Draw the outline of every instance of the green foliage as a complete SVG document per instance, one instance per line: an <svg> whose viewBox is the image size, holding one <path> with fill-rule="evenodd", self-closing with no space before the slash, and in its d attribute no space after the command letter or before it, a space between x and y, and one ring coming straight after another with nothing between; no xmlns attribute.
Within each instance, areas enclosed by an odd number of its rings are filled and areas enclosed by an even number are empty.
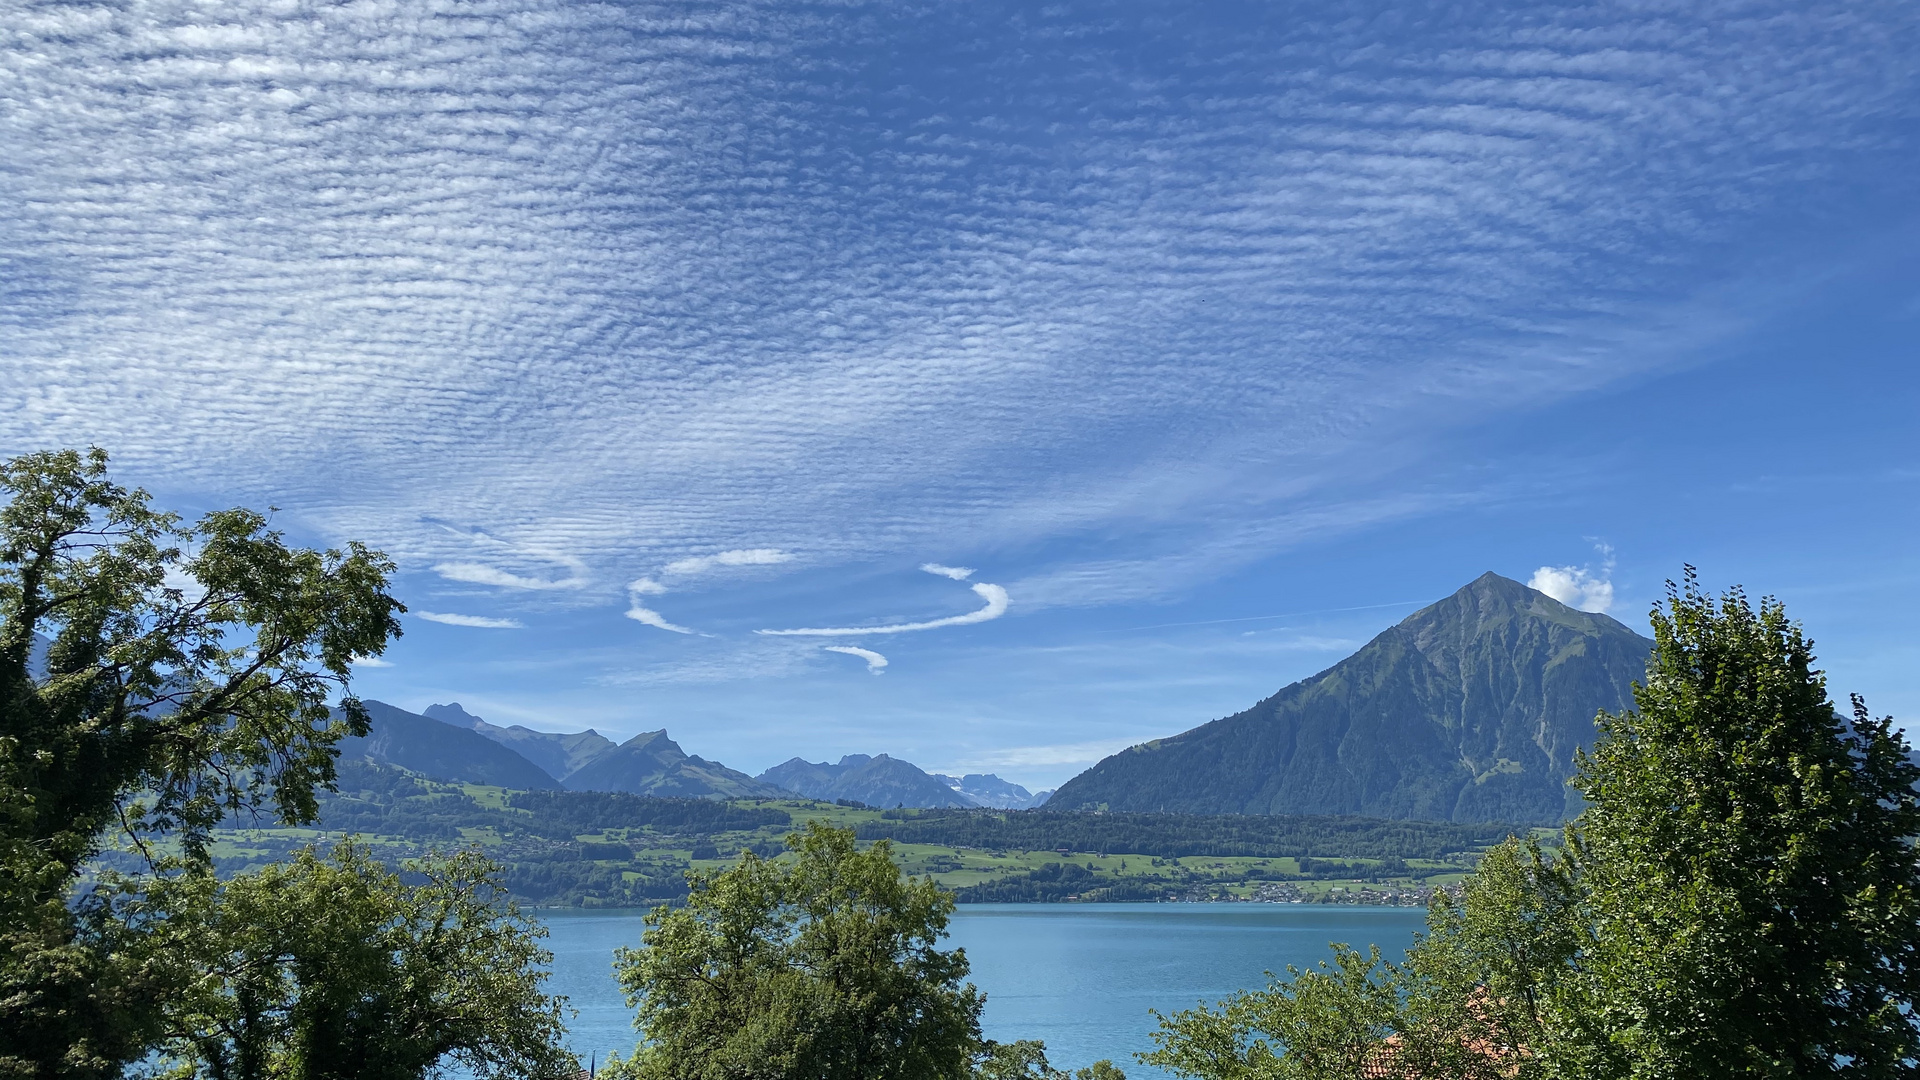
<svg viewBox="0 0 1920 1080"><path fill-rule="evenodd" d="M885 818L858 826L859 838L1003 850L1112 852L1164 857L1203 856L1333 856L1347 858L1439 859L1450 853L1479 849L1511 833L1513 826L1328 816L1143 813L1093 813L1051 811L916 810L888 812Z"/></svg>
<svg viewBox="0 0 1920 1080"><path fill-rule="evenodd" d="M1152 901L1227 890L1247 894L1261 882L1431 877L1471 870L1471 852L1506 834L1487 827L1371 820L935 811L855 810L793 800L776 804L564 791L513 792L430 780L366 758L341 758L337 792L320 794L320 825L328 831L362 836L389 862L461 839L484 843L517 899L546 906L644 906L685 899L688 861L732 857L745 848L763 857L778 856L795 818L823 816L857 827L909 830L912 838L991 840L988 850L903 842L893 849L908 872L933 874L960 902ZM251 868L311 841L310 831L222 827L214 864L224 873ZM1335 850L1346 843L1372 860L1220 855L1220 866L1191 854L1184 861L1138 855L1137 849L1216 850L1230 840L1235 851ZM1111 851L1110 857L1056 853L1083 840ZM1391 852L1411 849L1448 857L1413 865ZM1409 903L1425 886L1396 886ZM1039 850L998 847L1011 839L1031 843ZM1139 835L1130 837L1126 825L1141 820Z"/></svg>
<svg viewBox="0 0 1920 1080"><path fill-rule="evenodd" d="M989 1040L982 1044L974 1074L975 1080L1125 1080L1125 1073L1108 1060L1101 1060L1088 1067L1070 1073L1053 1068L1046 1057L1044 1043L1037 1040L1024 1040L1003 1044Z"/></svg>
<svg viewBox="0 0 1920 1080"><path fill-rule="evenodd" d="M1219 1080L1353 1080L1360 1077L1428 1078L1454 1080L1506 1080L1520 1074L1523 1057L1499 1026L1487 992L1472 983L1471 974L1442 962L1442 953L1415 951L1404 966L1385 961L1376 946L1365 953L1336 943L1332 960L1306 972L1289 966L1287 980L1273 979L1266 989L1239 993L1213 1009L1199 1008L1160 1018L1161 1028L1152 1035L1159 1047L1141 1059L1179 1074Z"/></svg>
<svg viewBox="0 0 1920 1080"><path fill-rule="evenodd" d="M1906 1075L1920 1055L1911 1009L1920 986L1920 856L1912 840L1920 831L1919 773L1890 718L1874 719L1856 696L1850 723L1839 720L1809 642L1776 601L1754 608L1737 589L1716 601L1700 592L1690 571L1683 590L1671 588L1666 612L1655 611L1656 655L1633 712L1602 718L1603 735L1575 781L1593 805L1576 831L1578 863L1593 925L1593 942L1581 965L1588 979L1593 1070L1613 1073L1626 1063L1635 1077L1862 1075Z"/></svg>
<svg viewBox="0 0 1920 1080"><path fill-rule="evenodd" d="M1490 851L1458 900L1440 899L1429 912L1429 933L1399 966L1339 946L1334 965L1163 1020L1151 1062L1207 1080L1354 1076L1623 1078L1908 1076L1920 1060L1920 1034L1913 1022L1920 944L1919 770L1890 719L1874 719L1856 697L1851 722L1838 720L1807 641L1776 601L1753 607L1737 589L1716 601L1700 593L1691 573L1654 615L1656 649L1646 685L1636 688L1636 710L1600 718L1601 736L1575 781L1590 803L1557 858L1516 840Z"/></svg>
<svg viewBox="0 0 1920 1080"><path fill-rule="evenodd" d="M721 872L689 874L692 892L686 907L650 913L642 947L617 952L617 976L635 1008L643 1039L633 1058L614 1067L613 1074L664 1080L809 1077L860 1080L956 1080L968 1076L978 1047L982 995L963 980L969 969L963 951L938 949L954 903L929 880L904 880L884 842L859 851L850 832L813 823L787 840L796 858L776 863L745 852L736 866Z"/></svg>
<svg viewBox="0 0 1920 1080"><path fill-rule="evenodd" d="M418 1080L450 1060L479 1077L569 1077L578 1066L562 1047L561 1001L540 992L550 955L537 945L545 930L502 899L493 865L473 851L422 859L412 870L425 880L411 886L372 860L364 849L343 843L325 860L308 848L287 863L220 883L208 872L188 872L151 879L132 905L132 917L154 928L147 946L175 966L176 989L164 1005L163 1076L295 1080Z"/></svg>
<svg viewBox="0 0 1920 1080"><path fill-rule="evenodd" d="M601 791L529 791L514 793L507 802L514 808L525 810L537 818L577 833L597 832L607 828L650 828L663 833L700 834L791 825L791 814L776 808L750 804L741 805L700 798L676 798Z"/></svg>
<svg viewBox="0 0 1920 1080"><path fill-rule="evenodd" d="M207 833L227 813L269 805L286 822L312 819L318 790L333 778L332 745L345 734L365 732L365 716L350 697L337 717L326 700L345 685L353 657L378 654L398 631L399 604L385 592L391 561L356 544L325 553L289 546L259 513L237 509L209 513L192 525L150 506L148 494L110 483L103 451L28 454L0 466L0 774L0 1074L108 1075L138 1049L148 974L129 970L107 907L72 910L66 897L82 866L117 828L137 844L164 833L204 862Z"/></svg>

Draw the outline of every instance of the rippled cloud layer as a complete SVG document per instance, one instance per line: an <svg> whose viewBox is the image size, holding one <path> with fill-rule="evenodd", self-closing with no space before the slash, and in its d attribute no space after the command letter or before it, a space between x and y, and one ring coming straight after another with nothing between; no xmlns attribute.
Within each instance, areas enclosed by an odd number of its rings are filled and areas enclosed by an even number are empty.
<svg viewBox="0 0 1920 1080"><path fill-rule="evenodd" d="M1900 4L1311 5L1269 9L1156 5L665 3L403 0L348 4L134 0L119 5L16 4L0 52L0 284L0 442L7 450L95 441L178 490L279 504L327 534L366 536L447 580L533 596L615 603L635 575L895 557L911 562L1108 530L1122 537L1185 529L1171 548L1117 541L1100 565L1041 567L1020 604L1072 603L1152 591L1139 560L1248 558L1317 521L1372 520L1394 508L1347 506L1328 494L1353 451L1602 384L1669 357L1646 342L1695 283L1734 272L1722 245L1763 221L1810 211L1837 176L1891 176L1912 162L1898 135L1914 101L1914 8ZM646 603L632 589L633 619L686 632Z"/></svg>

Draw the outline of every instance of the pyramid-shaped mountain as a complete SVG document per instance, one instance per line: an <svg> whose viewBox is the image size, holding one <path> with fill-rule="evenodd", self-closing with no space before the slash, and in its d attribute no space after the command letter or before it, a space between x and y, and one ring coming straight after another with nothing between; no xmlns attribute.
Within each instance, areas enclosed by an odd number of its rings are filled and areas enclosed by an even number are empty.
<svg viewBox="0 0 1920 1080"><path fill-rule="evenodd" d="M1652 643L1610 617L1574 609L1519 583L1489 572L1446 599L1418 611L1330 669L1287 687L1244 712L1114 754L1059 788L1047 808L1264 814L1355 814L1408 819L1558 823L1578 808L1578 796L1568 785L1575 748L1592 744L1595 714L1629 707L1633 682L1644 678Z"/></svg>

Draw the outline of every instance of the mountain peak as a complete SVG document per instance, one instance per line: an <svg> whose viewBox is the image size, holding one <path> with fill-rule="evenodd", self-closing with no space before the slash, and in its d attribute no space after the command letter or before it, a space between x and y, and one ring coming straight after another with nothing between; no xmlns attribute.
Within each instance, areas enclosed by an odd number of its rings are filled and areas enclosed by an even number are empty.
<svg viewBox="0 0 1920 1080"><path fill-rule="evenodd" d="M1500 634L1501 627L1534 620L1562 627L1574 633L1608 635L1633 633L1627 627L1605 614L1579 610L1519 582L1489 571L1445 598L1415 612L1403 619L1398 628L1413 634L1415 647L1431 656L1434 650L1460 649L1487 634Z"/></svg>
<svg viewBox="0 0 1920 1080"><path fill-rule="evenodd" d="M604 751L566 778L563 785L572 790L617 791L656 796L715 798L776 798L784 794L781 790L723 766L723 764L688 755L669 737L665 729L643 732L614 748Z"/></svg>
<svg viewBox="0 0 1920 1080"><path fill-rule="evenodd" d="M469 713L457 702L443 704L431 704L419 714L443 722L470 728L476 728L485 723L482 719Z"/></svg>
<svg viewBox="0 0 1920 1080"><path fill-rule="evenodd" d="M797 757L765 771L756 779L811 798L824 800L849 799L877 806L964 807L977 804L912 764L886 755L851 754L843 756L837 764L808 762Z"/></svg>
<svg viewBox="0 0 1920 1080"><path fill-rule="evenodd" d="M1633 681L1644 678L1651 642L1604 614L1579 611L1512 579L1488 572L1452 594L1413 613L1331 668L1283 689L1244 712L1113 755L1061 787L1050 807L1207 813L1327 813L1469 821L1558 821L1569 809L1574 750L1593 741L1595 713L1631 706Z"/></svg>

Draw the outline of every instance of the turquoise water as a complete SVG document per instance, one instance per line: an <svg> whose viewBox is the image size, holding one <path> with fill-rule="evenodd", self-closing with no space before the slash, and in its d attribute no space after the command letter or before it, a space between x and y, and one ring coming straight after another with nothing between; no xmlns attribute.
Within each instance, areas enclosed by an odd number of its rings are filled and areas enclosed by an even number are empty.
<svg viewBox="0 0 1920 1080"><path fill-rule="evenodd" d="M1132 1052L1151 1049L1152 1008L1167 1012L1217 1000L1238 989L1264 986L1266 973L1325 959L1329 941L1343 941L1363 948L1372 943L1397 960L1423 924L1424 910L1276 904L1039 904L961 906L951 924L951 944L964 947L974 970L970 980L987 994L984 1031L996 1040L1043 1039L1055 1066L1077 1068L1110 1057L1134 1080L1164 1075L1132 1061ZM582 1058L617 1049L624 1057L633 1047L632 1015L611 975L611 950L639 942L641 912L541 912L552 933L546 944L555 953L553 991L567 995L579 1014L572 1023L573 1045Z"/></svg>

